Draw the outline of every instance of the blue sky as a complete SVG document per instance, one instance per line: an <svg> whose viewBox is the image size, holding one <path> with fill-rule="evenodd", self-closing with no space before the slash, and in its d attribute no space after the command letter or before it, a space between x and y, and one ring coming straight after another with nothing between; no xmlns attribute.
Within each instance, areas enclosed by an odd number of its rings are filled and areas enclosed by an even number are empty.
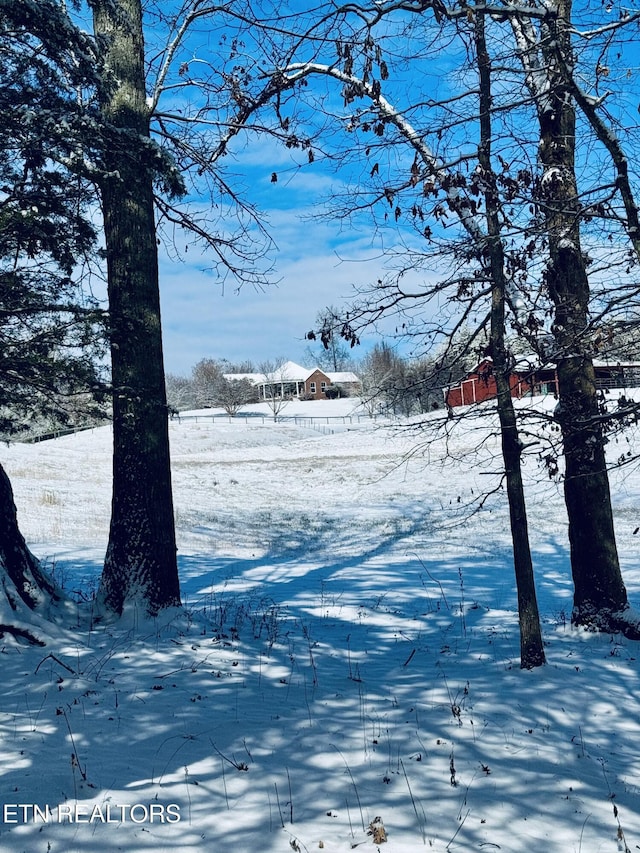
<svg viewBox="0 0 640 853"><path fill-rule="evenodd" d="M282 98L280 117L292 118L292 128L304 127L332 129L321 142L345 167L339 174L317 152L315 163L307 163L307 152L276 145L271 137L236 137L224 161L232 189L257 207L274 244L265 259L265 267L272 266L271 285L263 289L246 282L240 289L231 275L223 279L193 247L179 261L161 253L161 290L166 371L186 375L201 358L260 361L280 357L303 362L308 346L305 336L323 307L347 305L358 287L365 287L383 276L402 240L424 252L434 251L414 232L410 220L411 192L404 196L397 229L392 209L382 201L373 215L367 209L351 222L317 218L321 201L347 188L347 181L379 193L382 186L402 186L409 176L414 153L404 144L390 144L387 135L364 127L351 135L349 112L366 113L367 99L346 106L340 84L315 79L306 91L307 108ZM378 28L379 43L393 73L383 88L437 154L454 163L474 150L477 136L475 101L456 100L452 119L447 108L442 115L425 107L429 99L440 100L475 84L476 73L460 63L460 46L425 17L400 13L397 18L385 20ZM235 108L227 96L219 104L215 94L226 89L241 62L255 72L254 85L263 86L261 70L272 66L269 41L246 32L235 46L229 21L217 13L200 21L174 58L173 76L161 101L169 111L201 111L202 81L208 96L205 124L223 128ZM533 157L537 146L535 124L531 125L532 139L526 138L526 112L495 131L501 153L509 159ZM405 288L446 274L442 259L406 255ZM148 5L163 13L148 20L148 54L161 61L169 10L183 5L174 1ZM431 320L440 309L446 322L459 307L444 303L423 305L420 321ZM317 58L331 64L338 60L333 36L319 46ZM446 217L439 227L454 239L460 234L455 217ZM372 331L353 354L360 357L380 338ZM212 223L228 232L233 215L218 218L212 205ZM302 2L294 8L298 18L310 5L322 10L323 5ZM389 318L381 329L393 334L396 318ZM506 75L502 83L507 87L517 84L518 76ZM260 5L280 11L280 4L265 0ZM513 134L512 121L519 122L520 133ZM357 15L352 23L356 29L363 23ZM265 123L274 125L273 112ZM414 93L413 80L421 81ZM222 200L217 213L226 209ZM202 205L201 196L191 200ZM225 86L219 86L224 71Z"/></svg>
<svg viewBox="0 0 640 853"><path fill-rule="evenodd" d="M341 186L339 177L328 173L320 162L298 168L294 153L263 139L234 155L233 166L237 186L259 208L261 220L275 243L265 262L273 262L272 284L263 289L246 282L240 286L230 275L223 281L218 273L206 269L208 259L190 247L185 262L164 257L161 262L161 290L166 369L170 373L186 375L201 358L225 358L234 362L250 359L256 363L281 356L299 362L304 360L309 343L304 336L313 326L318 312L329 305L342 306L354 295L354 288L375 281L382 272L383 237L367 221L356 225L311 216L320 210L316 205L333 189ZM380 338L373 331L353 353L358 359ZM277 171L279 180L273 184L270 176Z"/></svg>
<svg viewBox="0 0 640 853"><path fill-rule="evenodd" d="M317 218L320 203L336 191L344 190L348 180L361 173L368 176L371 164L352 161L338 174L316 149L316 162L309 164L307 150L289 149L266 136L252 138L242 134L234 140L221 165L230 171L230 187L257 208L274 244L265 264L273 264L272 285L262 289L245 282L239 290L232 276L223 281L215 271L206 271L207 260L193 247L186 254L186 262L161 257L161 288L166 368L169 373L188 374L195 363L204 357L260 361L280 356L302 362L309 344L304 334L313 327L318 312L329 305L340 307L353 297L357 287L366 287L384 274L384 253L399 240L394 224L376 225L367 211L352 222ZM190 73L176 80L176 88L168 90L164 104L180 110L180 98L199 99L198 89L181 88L191 72L205 80L216 79L229 46L223 19L216 17L198 24L176 64L184 60ZM320 83L322 107L337 115L344 107L340 84ZM244 61L251 68L263 53L264 45L245 39L243 56L227 55L229 74L234 63ZM356 359L381 338L373 330L353 352ZM282 115L294 115L303 108L283 100ZM322 144L332 148L333 142L324 138ZM158 30L159 45L163 44L164 34ZM434 71L434 88L441 78ZM212 116L226 116L223 108ZM273 172L278 174L277 182L270 181ZM327 48L333 58L332 41ZM153 41L154 29L147 34ZM218 30L213 24L222 21Z"/></svg>
<svg viewBox="0 0 640 853"><path fill-rule="evenodd" d="M161 294L166 368L168 372L186 374L201 357L225 358L231 361L250 359L256 362L282 356L298 362L302 360L309 342L304 339L305 333L312 328L318 311L328 305L340 305L356 281L365 282L376 270L364 261L341 261L324 239L323 229L300 223L301 244L309 250L305 258L290 257L285 244L278 253L273 277L280 280L263 290L246 283L239 288L231 279L223 284L213 275L201 271L196 264L163 263L161 274Z"/></svg>

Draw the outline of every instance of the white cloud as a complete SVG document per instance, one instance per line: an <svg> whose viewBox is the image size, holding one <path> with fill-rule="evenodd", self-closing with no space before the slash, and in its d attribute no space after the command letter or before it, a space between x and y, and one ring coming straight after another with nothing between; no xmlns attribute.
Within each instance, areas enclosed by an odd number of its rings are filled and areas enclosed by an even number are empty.
<svg viewBox="0 0 640 853"><path fill-rule="evenodd" d="M300 360L307 345L304 336L313 325L318 311L328 305L340 305L351 292L354 284L364 283L377 275L373 265L365 260L343 263L328 249L323 253L312 252L314 229L307 229L295 258L280 255L276 271L281 281L260 291L246 282L239 290L229 281L223 290L219 279L192 266L164 265L161 284L166 367L169 372L186 373L202 357L226 358L233 361L249 358L258 361L282 355L293 360Z"/></svg>
<svg viewBox="0 0 640 853"><path fill-rule="evenodd" d="M258 361L279 356L300 362L307 346L304 335L313 325L318 311L329 305L341 305L355 294L354 288L369 285L384 274L385 265L399 239L394 227L382 231L373 224L367 211L352 220L318 218L322 202L338 192L345 193L348 186L322 162L297 166L302 152L285 149L268 138L259 145L246 145L230 155L228 182L258 207L260 219L274 241L275 249L264 261L265 270L273 261L273 285L261 291L245 283L237 293L237 283L230 278L224 282L214 273L201 272L207 260L195 264L190 251L188 266L162 261L161 282L166 367L169 372L185 374L202 357ZM224 206L215 213L224 225ZM277 182L270 181L273 170L279 174ZM228 209L230 223L234 213Z"/></svg>

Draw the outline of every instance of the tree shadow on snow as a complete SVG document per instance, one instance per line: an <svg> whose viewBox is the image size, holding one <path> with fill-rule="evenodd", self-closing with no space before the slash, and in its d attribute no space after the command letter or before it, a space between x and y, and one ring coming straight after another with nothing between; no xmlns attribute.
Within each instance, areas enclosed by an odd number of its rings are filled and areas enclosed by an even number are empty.
<svg viewBox="0 0 640 853"><path fill-rule="evenodd" d="M508 549L475 542L451 548L436 542L417 518L406 529L366 547L366 531L353 530L350 545L274 551L246 561L192 556L180 559L187 610L167 626L131 619L128 629L108 627L61 638L54 649L3 648L2 787L5 804L79 802L87 807L126 804L179 805L180 822L6 823L0 826L0 850L7 853L170 850L280 851L285 849L343 851L375 840L366 830L380 816L388 834L387 852L422 849L465 851L480 849L568 851L613 846L623 832L631 848L640 838L637 744L640 695L634 644L622 639L574 632L560 614L569 598L566 553L547 541L537 553L549 665L533 672L520 672L512 571Z"/></svg>

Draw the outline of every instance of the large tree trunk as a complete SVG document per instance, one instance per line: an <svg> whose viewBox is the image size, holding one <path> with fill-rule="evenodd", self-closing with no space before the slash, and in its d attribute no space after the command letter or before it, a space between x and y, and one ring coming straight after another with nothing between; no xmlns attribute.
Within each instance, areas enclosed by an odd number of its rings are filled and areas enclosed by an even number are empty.
<svg viewBox="0 0 640 853"><path fill-rule="evenodd" d="M590 356L577 354L559 358L557 367L560 404L557 413L562 432L565 466L564 492L569 524L569 536L574 592L573 622L606 630L627 630L621 615L628 605L627 595L619 566L602 430L596 396L595 376ZM548 272L555 286L564 289L575 267L575 256L569 259L561 249ZM560 306L557 302L556 323L562 323ZM575 306L573 319L579 319L583 312ZM556 339L563 340L564 334L556 333Z"/></svg>
<svg viewBox="0 0 640 853"><path fill-rule="evenodd" d="M157 252L153 189L153 161L149 146L149 117L146 102L141 3L137 0L119 0L94 4L94 27L108 72L113 76L112 87L102 106L106 120L117 129L107 158L108 176L101 187L106 244L112 363L114 448L112 513L108 548L98 598L110 610L120 614L128 601L140 600L150 614L180 603L169 455L168 422L161 334Z"/></svg>
<svg viewBox="0 0 640 853"><path fill-rule="evenodd" d="M483 177L487 232L486 252L491 283L491 317L490 338L493 369L497 391L497 405L500 424L502 453L505 471L518 602L520 633L521 668L533 668L544 664L546 659L540 624L528 530L528 525L521 465L522 446L519 437L515 412L509 384L510 366L505 345L505 305L507 294L503 245L500 230L498 196L491 158L492 123L491 118L491 65L485 38L484 15L479 13L476 17L476 41L480 82L480 128L481 138L478 155Z"/></svg>
<svg viewBox="0 0 640 853"><path fill-rule="evenodd" d="M557 49L570 64L572 52L570 33L571 0L559 0L557 20L550 20L547 46L543 50L551 94L540 99L538 109L541 133L539 150L543 173L540 196L545 213L550 257L545 280L556 312L552 329L556 345L559 403L557 417L562 433L565 463L564 491L568 515L572 573L575 587L573 617L575 623L605 630L625 628L621 613L628 605L617 554L603 436L596 397L595 379L588 338L589 282L580 242L580 210L575 173L575 110L565 76L557 61Z"/></svg>
<svg viewBox="0 0 640 853"><path fill-rule="evenodd" d="M4 468L0 465L0 581L2 588L0 599L0 637L7 633L32 643L43 645L42 641L36 638L30 627L24 620L28 620L29 610L40 614L48 619L51 604L60 600L61 594L55 583L41 568L37 559L31 554L18 527L16 509L11 485Z"/></svg>

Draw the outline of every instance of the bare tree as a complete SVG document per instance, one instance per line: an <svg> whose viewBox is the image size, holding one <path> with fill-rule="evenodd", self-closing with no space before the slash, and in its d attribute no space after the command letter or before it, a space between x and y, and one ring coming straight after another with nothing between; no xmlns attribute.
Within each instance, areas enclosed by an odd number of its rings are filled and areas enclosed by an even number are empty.
<svg viewBox="0 0 640 853"><path fill-rule="evenodd" d="M382 413L400 412L404 414L409 414L412 407L412 401L408 401L406 390L407 382L405 361L385 342L375 344L371 350L360 362L358 369L362 385L362 403L370 416ZM403 405L408 402L408 406Z"/></svg>
<svg viewBox="0 0 640 853"><path fill-rule="evenodd" d="M336 372L350 370L352 362L350 350L341 339L340 335L336 333L336 327L341 327L340 310L334 306L328 306L317 314L315 324L317 331L311 330L307 335L307 339L311 341L320 340L321 347L315 351L310 345L307 349L310 366L317 366L325 370Z"/></svg>
<svg viewBox="0 0 640 853"><path fill-rule="evenodd" d="M172 413L176 413L197 407L197 403L196 392L192 378L173 374L166 374L165 379L167 398L168 405Z"/></svg>
<svg viewBox="0 0 640 853"><path fill-rule="evenodd" d="M68 151L68 160L84 178L98 185L102 207L108 287L113 388L114 445L112 519L99 599L104 608L118 615L128 601L138 601L151 614L180 602L175 543L158 284L158 238L176 253L185 233L207 250L211 268L260 285L269 279L268 263L262 264L269 238L250 204L242 202L225 179L220 164L232 139L246 128L279 91L279 83L248 70L238 61L244 38L251 43L255 56L251 66L259 67L265 51L286 55L272 40L261 38L254 29L269 27L286 41L275 8L271 20L258 18L249 2L215 5L190 0L168 10L165 4L135 0L97 0L87 4L93 17L93 39L85 36L68 13L66 4L46 0L41 4L19 3L28 27L40 27L49 20L51 40L69 44L73 62L68 63L67 89L80 103L99 106L100 116L92 109L85 112L85 126L94 132ZM205 25L220 32L220 48L214 57L208 49L197 58L188 40L193 28ZM276 106L267 125L295 147L305 145L304 140L292 138ZM187 190L200 199L211 198L211 205L184 202ZM88 81L80 81L72 63L89 71ZM212 223L213 208L221 210L221 223Z"/></svg>
<svg viewBox="0 0 640 853"><path fill-rule="evenodd" d="M478 163L481 173L487 229L485 260L491 283L490 349L497 391L497 404L509 507L520 625L521 667L532 668L546 663L541 630L529 536L525 496L521 463L522 450L509 381L511 366L505 343L505 323L508 282L505 270L506 261L500 223L501 204L492 162L492 68L486 37L484 13L475 17L474 35L479 76L480 92L479 98L480 140L478 152Z"/></svg>
<svg viewBox="0 0 640 853"><path fill-rule="evenodd" d="M223 358L222 363L224 367L224 373L232 375L243 374L253 374L257 372L252 361L248 359L238 362L230 362Z"/></svg>
<svg viewBox="0 0 640 853"><path fill-rule="evenodd" d="M287 367L287 361L283 356L275 359L262 361L259 365L259 371L263 398L272 413L274 422L278 420L279 415L291 401L293 395L291 389L294 377L290 376Z"/></svg>
<svg viewBox="0 0 640 853"><path fill-rule="evenodd" d="M218 405L216 401L217 393L216 389L223 375L223 366L221 362L211 358L206 358L199 361L192 369L192 381L195 392L197 405L200 407L212 407Z"/></svg>
<svg viewBox="0 0 640 853"><path fill-rule="evenodd" d="M539 154L542 171L535 200L543 216L549 256L544 278L555 310L551 331L554 336L560 404L557 416L562 432L565 467L564 488L568 517L574 592L573 621L605 630L621 630L636 636L639 628L629 621L627 596L618 561L605 452L605 439L597 396L590 329L592 298L586 257L581 241L584 219L584 207L576 173L576 124L575 90L567 81L573 77L573 12L571 3L559 0L548 7L537 28L526 14L513 14L511 24L528 88L535 105L540 132Z"/></svg>
<svg viewBox="0 0 640 853"><path fill-rule="evenodd" d="M357 329L372 322L386 312L397 310L405 301L421 305L443 293L454 293L466 305L454 328L459 329L473 317L484 299L491 301L476 331L469 339L470 344L485 323L490 329L489 347L494 357L499 392L498 402L512 531L521 629L521 666L536 667L545 661L536 599L520 464L521 449L508 380L508 360L504 344L505 330L505 304L510 284L505 273L499 201L493 174L491 151L491 93L490 68L481 20L472 40L483 57L480 70L481 96L479 106L481 139L475 185L468 189L465 177L445 165L430 149L423 137L382 94L382 81L370 75L376 60L382 77L388 69L374 47L375 41L368 30L369 48L365 47L364 73L358 78L354 72L353 45L342 49L344 64L300 63L287 68L291 81L300 75L325 75L337 79L343 84L346 102L366 97L371 104L371 123L375 122L382 137L386 123L396 128L399 138L415 153L409 180L399 177L399 185L383 184L381 196L393 210L396 222L402 217L401 191L423 183L423 195L444 196L447 207L455 214L475 246L460 252L463 260L450 279L432 289L419 287L407 295L397 279L389 286L379 282L373 298L369 294L351 310L340 332L353 342L357 337ZM385 348L369 357L371 370L363 370L365 381L365 399L374 400L382 394L395 410L403 410L404 403L411 400L406 391L411 381L401 360L391 357L392 350ZM413 202L413 217L424 223L427 214ZM367 395L366 387L368 375L375 376L376 390ZM486 224L479 213L478 196L485 198ZM479 264L479 275L466 268L472 260ZM436 220L444 215L437 203L432 214ZM365 124L361 111L351 123ZM371 176L380 174L377 161L371 171ZM429 240L431 232L428 226L424 232Z"/></svg>
<svg viewBox="0 0 640 853"><path fill-rule="evenodd" d="M253 382L249 379L245 377L239 376L235 378L231 375L222 375L216 384L215 389L215 405L221 406L230 417L235 417L242 407L250 403L258 402L258 390Z"/></svg>
<svg viewBox="0 0 640 853"><path fill-rule="evenodd" d="M601 12L583 7L580 11L593 26L580 34L570 2L522 8L516 3L454 7L392 2L354 4L337 12L340 38L316 39L314 55L279 69L292 87L311 78L328 78L340 84L344 105L341 122L349 130L349 145L333 155L344 164L355 150L369 168L368 179L351 186L352 198L340 208L344 217L366 210L385 212L373 220L379 230L408 222L426 238L425 252L406 239L398 252L399 275L380 280L350 308L346 332L354 339L365 324L391 314L405 330L427 300L446 300L450 317L439 328L443 334L468 321L475 329L493 327L487 350L494 358L494 373L506 376L510 358L498 329L505 324L496 311L501 303L509 308L508 322L544 360L551 359L558 367L560 403L556 416L562 431L571 561L575 587L574 621L597 628L621 630L635 636L617 558L604 450L603 415L596 398L593 368L594 315L602 317L617 300L619 306L634 293L631 281L594 293L590 284L607 263L621 279L631 260L624 247L595 265L588 259L580 238L586 223L597 220L612 239L618 213L606 200L619 186L631 240L638 234L630 198L626 162L590 109L601 105L600 97L581 95L576 82L574 40L602 41L602 49L584 52L594 58L594 80L604 80L602 56L621 23L598 20ZM414 83L429 72L424 60L428 50L460 37L465 46L473 45L477 17L483 17L491 32L483 41L499 53L500 87L494 86L489 107L475 111L478 93L471 86L433 98ZM590 145L593 140L576 121L574 100L581 100L595 133L616 163L615 183L610 185L601 174L611 171L600 156L597 167L581 168L581 187L576 178L576 132ZM400 93L393 80L393 44L404 43L403 56L417 57L410 101L401 110L387 92ZM431 287L404 286L402 278L424 261L440 265L439 282ZM490 115L494 121L488 135L493 142L492 163L469 144L470 130ZM501 194L492 231L484 221L496 189ZM500 244L509 246L502 259L504 284L497 279L500 258L489 251ZM464 242L450 228L453 213L470 239ZM431 324L427 321L417 333L426 339ZM413 162L400 154L403 145L413 153ZM461 47L459 68L471 53ZM464 66L466 81L477 59ZM383 34L376 38L376 26L383 20ZM313 98L312 85L302 94ZM636 14L621 17L633 23ZM504 392L498 397L509 407Z"/></svg>

